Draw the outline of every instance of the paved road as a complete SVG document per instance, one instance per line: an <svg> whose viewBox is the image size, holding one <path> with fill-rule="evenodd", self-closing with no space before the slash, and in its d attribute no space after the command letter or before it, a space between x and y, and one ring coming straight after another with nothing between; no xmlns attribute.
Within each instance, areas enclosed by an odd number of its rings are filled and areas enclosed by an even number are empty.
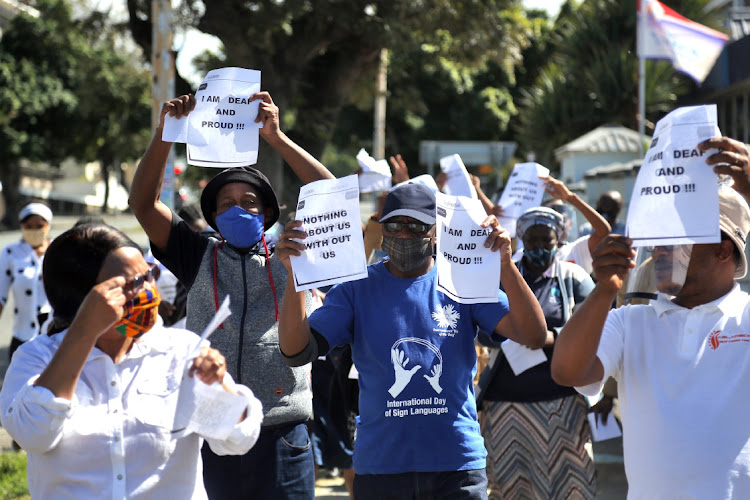
<svg viewBox="0 0 750 500"><path fill-rule="evenodd" d="M597 498L604 500L620 500L626 498L627 485L622 464L622 443L621 438L594 444L595 460L597 464L598 490ZM145 248L149 242L142 229L132 215L104 216L106 222L120 229L130 236L136 243ZM7 368L8 360L7 350L11 339L12 316L4 313L0 318L0 384ZM342 479L322 479L317 482L316 494L317 498L340 498L348 496L344 487ZM53 238L71 227L78 218L59 216L54 218L50 234ZM0 248L21 238L21 231L0 232ZM6 432L0 427L0 451L6 451L10 449L10 440ZM12 303L8 303L5 309L12 311Z"/></svg>

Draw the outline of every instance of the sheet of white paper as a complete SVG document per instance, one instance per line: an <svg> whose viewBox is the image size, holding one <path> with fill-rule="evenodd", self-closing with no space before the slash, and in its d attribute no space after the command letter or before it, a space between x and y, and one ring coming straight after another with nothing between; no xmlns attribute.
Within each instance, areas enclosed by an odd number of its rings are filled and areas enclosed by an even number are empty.
<svg viewBox="0 0 750 500"><path fill-rule="evenodd" d="M498 291L500 280L500 259L499 252L493 252L483 244L492 229L479 226L487 216L479 200L465 197L459 197L436 193L437 272L438 278L437 289L459 303L492 303L498 301Z"/></svg>
<svg viewBox="0 0 750 500"><path fill-rule="evenodd" d="M181 383L173 429L184 435L185 431L194 432L204 437L222 440L227 438L244 411L247 407L247 400L243 395L229 393L219 384L206 385L197 378L188 376L189 367L191 360L186 367Z"/></svg>
<svg viewBox="0 0 750 500"><path fill-rule="evenodd" d="M616 421L614 415L610 414L607 419L607 423L603 424L599 418L598 419L594 413L588 413L587 417L590 425L593 441L601 441L621 437L622 433L620 428Z"/></svg>
<svg viewBox="0 0 750 500"><path fill-rule="evenodd" d="M716 104L680 108L670 113L657 123L653 139L634 184L627 217L627 235L633 239L633 246L669 245L695 243L715 243L720 241L718 192L717 191L718 179L712 168L705 164L705 159L716 151L701 152L697 148L697 144L712 137L722 136L717 124Z"/></svg>
<svg viewBox="0 0 750 500"><path fill-rule="evenodd" d="M386 159L377 161L368 154L363 147L356 157L362 171L358 179L360 193L387 191L391 188L392 180L392 175L390 167Z"/></svg>
<svg viewBox="0 0 750 500"><path fill-rule="evenodd" d="M165 118L162 136L163 141L168 142L187 143L187 132L189 119L185 117L174 117L166 114Z"/></svg>
<svg viewBox="0 0 750 500"><path fill-rule="evenodd" d="M297 206L296 219L302 221L302 228L307 234L307 238L302 241L307 250L299 256L291 256L296 292L332 284L367 278L367 268L360 217L358 181L356 174L341 178L321 180L306 185L301 188Z"/></svg>
<svg viewBox="0 0 750 500"><path fill-rule="evenodd" d="M471 181L470 176L459 154L454 154L440 159L440 164L442 172L446 174L447 180L444 186L443 190L446 194L454 196L463 196L476 199L477 195L476 191Z"/></svg>
<svg viewBox="0 0 750 500"><path fill-rule="evenodd" d="M394 188L403 184L412 183L420 184L424 185L430 189L435 193L439 191L438 187L433 177L428 174L423 174L421 175L403 182L397 184Z"/></svg>
<svg viewBox="0 0 750 500"><path fill-rule="evenodd" d="M384 159L380 160L376 160L368 154L364 148L362 148L357 155L356 159L361 168L363 173L376 173L381 175L390 177L392 174L388 161Z"/></svg>
<svg viewBox="0 0 750 500"><path fill-rule="evenodd" d="M513 237L516 231L515 222L529 208L540 206L544 193L544 180L538 178L549 175L549 169L536 163L529 162L515 165L498 203L503 209L503 219L500 224L507 229ZM507 221L513 219L512 223Z"/></svg>
<svg viewBox="0 0 750 500"><path fill-rule="evenodd" d="M260 101L249 101L249 97L260 90L260 71L231 67L209 71L195 95L196 107L189 115L186 135L188 163L192 165L220 168L243 165L255 164L257 160L260 124L256 123Z"/></svg>
<svg viewBox="0 0 750 500"><path fill-rule="evenodd" d="M542 349L531 349L516 342L509 339L507 339L501 343L501 348L515 376L531 368L547 361L547 357Z"/></svg>
<svg viewBox="0 0 750 500"><path fill-rule="evenodd" d="M226 295L218 310L202 332L199 340L189 356L191 360L199 354L201 346L208 338L219 326L225 319L231 315L230 304L230 296Z"/></svg>

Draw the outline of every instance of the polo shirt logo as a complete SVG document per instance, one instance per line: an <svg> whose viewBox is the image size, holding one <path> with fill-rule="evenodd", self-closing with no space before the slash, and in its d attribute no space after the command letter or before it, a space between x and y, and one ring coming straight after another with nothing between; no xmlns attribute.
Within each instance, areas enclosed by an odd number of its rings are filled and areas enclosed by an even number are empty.
<svg viewBox="0 0 750 500"><path fill-rule="evenodd" d="M719 346L723 343L750 342L750 334L722 335L720 330L716 330L711 332L708 341L710 346L712 350L717 350Z"/></svg>

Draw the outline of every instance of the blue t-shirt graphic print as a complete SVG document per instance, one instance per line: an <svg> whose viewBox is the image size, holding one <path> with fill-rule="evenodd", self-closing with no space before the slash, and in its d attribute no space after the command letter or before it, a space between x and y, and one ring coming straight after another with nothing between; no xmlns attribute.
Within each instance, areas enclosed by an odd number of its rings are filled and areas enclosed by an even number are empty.
<svg viewBox="0 0 750 500"><path fill-rule="evenodd" d="M354 469L361 474L380 474L425 471L471 470L485 467L485 450L476 417L473 383L476 367L474 340L477 325L490 333L508 311L507 296L499 290L499 302L492 304L459 304L436 290L436 266L425 275L412 279L397 278L391 274L382 262L368 267L368 279L339 284L329 292L323 306L312 314L309 320L311 327L326 338L331 346L351 344L354 362L359 374L360 396L360 415L354 457Z"/></svg>

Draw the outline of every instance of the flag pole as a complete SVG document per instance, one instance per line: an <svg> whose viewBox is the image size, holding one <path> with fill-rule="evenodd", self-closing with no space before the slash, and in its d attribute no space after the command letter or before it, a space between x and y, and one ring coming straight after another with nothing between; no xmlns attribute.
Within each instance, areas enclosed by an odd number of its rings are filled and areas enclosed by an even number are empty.
<svg viewBox="0 0 750 500"><path fill-rule="evenodd" d="M644 39L647 27L647 1L639 0L640 10L640 14L637 25L637 42L638 72L638 120L639 142L638 146L640 159L644 157L645 127L645 103L646 97L645 95L646 69L644 53Z"/></svg>

